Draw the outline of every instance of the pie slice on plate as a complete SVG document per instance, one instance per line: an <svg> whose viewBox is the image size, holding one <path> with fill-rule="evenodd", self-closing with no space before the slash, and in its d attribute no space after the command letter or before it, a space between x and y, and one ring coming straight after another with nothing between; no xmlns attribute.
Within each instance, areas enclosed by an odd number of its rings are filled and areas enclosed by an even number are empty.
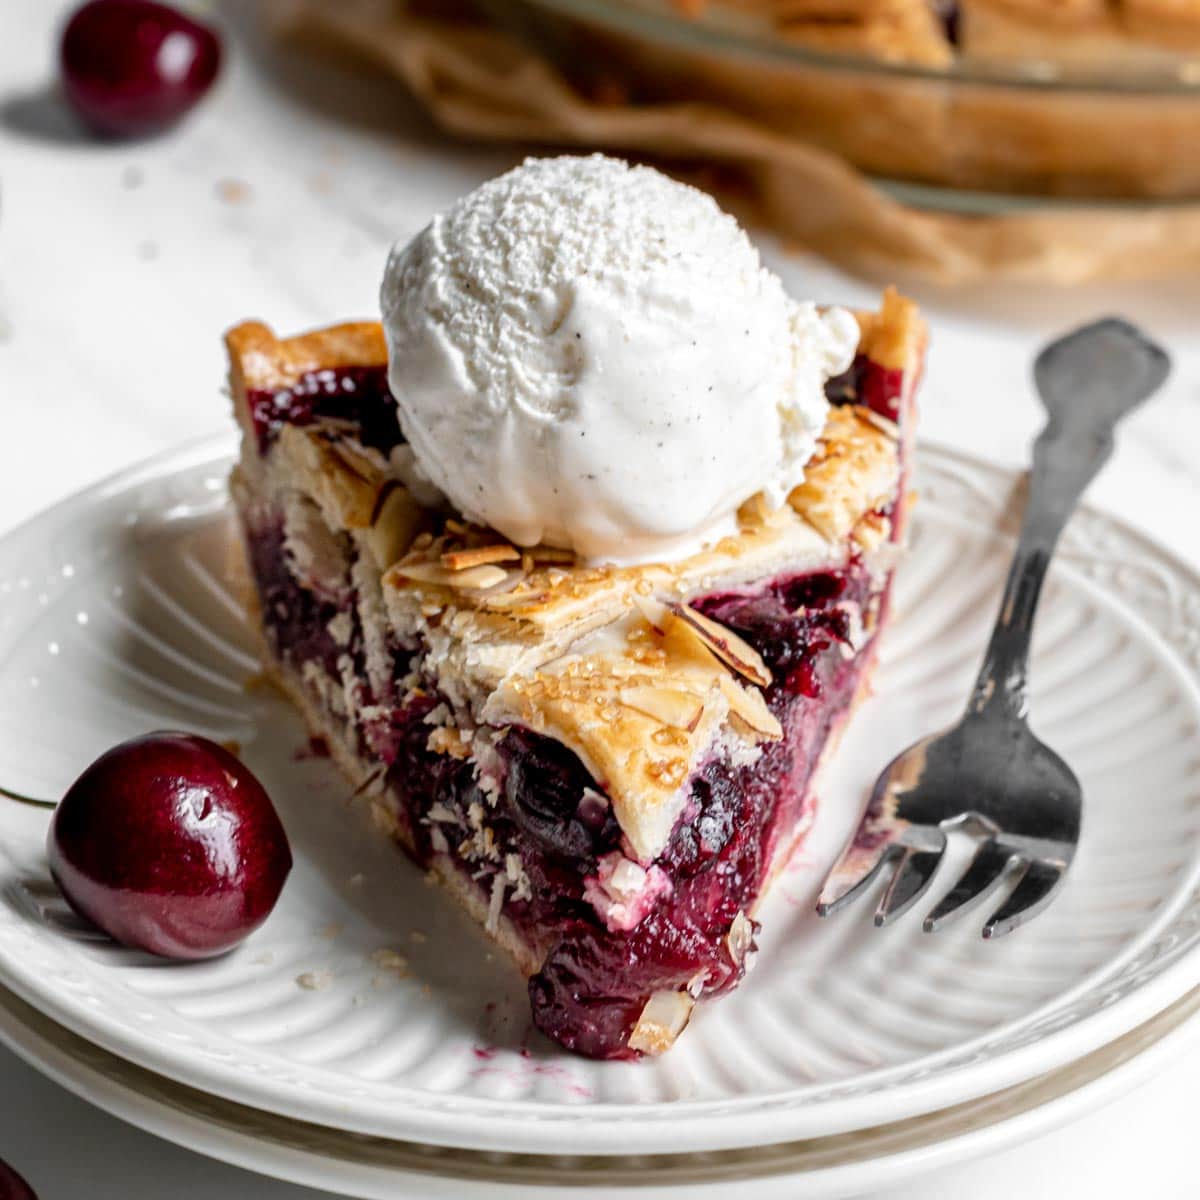
<svg viewBox="0 0 1200 1200"><path fill-rule="evenodd" d="M889 290L879 312L858 314L861 342L852 368L828 384L829 416L804 481L778 511L756 498L741 506L737 534L667 566L584 567L562 548L519 548L443 507L423 505L400 481L406 449L388 385L384 336L376 323L347 324L281 340L260 323L243 323L228 334L233 394L244 438L232 485L253 575L268 667L390 835L449 888L527 975L534 1022L571 1051L627 1059L666 1051L687 1023L695 1004L737 986L754 954L758 901L812 823L819 772L856 702L866 693L905 524L907 473L926 332L912 303Z"/></svg>

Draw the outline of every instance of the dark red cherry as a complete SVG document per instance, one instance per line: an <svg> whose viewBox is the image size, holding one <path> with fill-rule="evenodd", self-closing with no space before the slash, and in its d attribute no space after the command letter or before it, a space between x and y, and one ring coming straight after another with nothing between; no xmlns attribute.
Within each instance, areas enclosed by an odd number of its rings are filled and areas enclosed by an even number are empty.
<svg viewBox="0 0 1200 1200"><path fill-rule="evenodd" d="M61 74L66 97L85 123L101 136L135 137L156 133L175 123L205 95L218 73L221 55L218 34L167 5L147 0L91 0L76 11L63 33L60 51Z"/></svg>
<svg viewBox="0 0 1200 1200"><path fill-rule="evenodd" d="M0 1200L37 1200L36 1195L30 1186L10 1167L0 1160Z"/></svg>
<svg viewBox="0 0 1200 1200"><path fill-rule="evenodd" d="M121 943L170 958L195 959L217 955L237 945L265 920L277 901L293 862L287 837L271 801L253 774L233 755L207 738L161 731L122 743L96 760L72 786L56 809L48 834L47 849L52 876L73 908Z"/></svg>

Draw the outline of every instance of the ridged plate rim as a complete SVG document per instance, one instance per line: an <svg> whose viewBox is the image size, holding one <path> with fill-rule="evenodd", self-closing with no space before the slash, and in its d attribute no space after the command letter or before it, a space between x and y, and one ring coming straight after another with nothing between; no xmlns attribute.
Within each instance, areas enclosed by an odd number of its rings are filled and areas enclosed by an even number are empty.
<svg viewBox="0 0 1200 1200"><path fill-rule="evenodd" d="M456 1096L390 1085L386 1112L376 1100L295 1088L288 1079L249 1073L226 1061L158 1042L99 1008L73 1003L29 975L0 942L0 981L51 1019L117 1055L190 1086L271 1111L348 1130L482 1149L543 1151L562 1148L565 1137L573 1151L604 1154L732 1148L861 1129L888 1120L926 1113L1010 1086L1068 1063L1119 1037L1176 1001L1200 980L1200 863L1194 863L1176 902L1159 911L1133 945L1091 977L995 1036L980 1037L927 1057L916 1069L908 1063L824 1088L831 1095L783 1093L722 1100L624 1104L591 1103L577 1106ZM49 522L68 520L103 498L135 490L139 485L211 462L214 471L231 458L232 438L224 434L172 450L122 471L68 499L0 539L0 562ZM1147 536L1095 510L1084 510L1077 519L1132 548L1183 589L1189 610L1200 614L1200 575ZM925 462L963 469L986 480L991 499L1012 493L1014 474L966 455L925 445L920 452ZM1193 627L1187 643L1171 647L1174 668L1194 696L1200 695L1200 638Z"/></svg>
<svg viewBox="0 0 1200 1200"><path fill-rule="evenodd" d="M295 1184L371 1200L392 1200L401 1190L408 1200L452 1200L469 1187L474 1200L517 1200L533 1191L561 1198L595 1196L600 1185L607 1194L636 1195L647 1200L681 1200L703 1186L710 1200L734 1200L749 1183L759 1200L836 1200L1006 1149L1074 1121L1133 1090L1200 1041L1200 990L1196 990L1122 1037L1046 1075L947 1110L837 1137L707 1154L613 1158L483 1154L361 1136L315 1126L199 1092L115 1056L51 1021L0 987L0 1041L32 1067L83 1100L148 1133L226 1163Z"/></svg>

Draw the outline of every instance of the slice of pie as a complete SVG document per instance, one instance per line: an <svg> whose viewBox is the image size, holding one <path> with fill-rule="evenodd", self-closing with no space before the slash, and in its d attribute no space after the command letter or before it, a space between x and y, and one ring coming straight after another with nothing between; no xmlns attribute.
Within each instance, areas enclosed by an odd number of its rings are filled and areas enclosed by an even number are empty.
<svg viewBox="0 0 1200 1200"><path fill-rule="evenodd" d="M804 481L775 512L756 498L741 507L737 534L671 565L587 568L557 548L520 549L443 508L423 506L400 481L405 454L379 325L352 323L281 340L261 323L242 324L228 334L233 394L244 439L232 486L257 591L268 667L394 839L447 886L526 973L537 1027L572 1051L611 1059L661 1053L685 1027L696 1001L728 991L742 979L755 948L757 904L814 819L817 774L857 700L866 693L905 521L907 472L926 333L913 304L889 290L878 313L858 314L862 340L853 366L826 388L833 407Z"/></svg>

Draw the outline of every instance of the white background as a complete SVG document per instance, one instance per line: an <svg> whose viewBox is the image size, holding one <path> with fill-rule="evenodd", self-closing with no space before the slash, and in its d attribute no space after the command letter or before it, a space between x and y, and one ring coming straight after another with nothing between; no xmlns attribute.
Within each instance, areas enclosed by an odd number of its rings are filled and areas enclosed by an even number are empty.
<svg viewBox="0 0 1200 1200"><path fill-rule="evenodd" d="M56 0L0 0L0 503L1 530L95 479L180 440L227 426L220 332L244 316L265 318L283 332L375 313L378 280L388 243L413 234L439 206L513 160L513 152L454 144L430 129L391 83L349 76L306 60L276 58L245 28L252 3L218 5L218 18L236 31L220 87L183 128L157 141L130 146L98 144L80 135L52 97L56 31L68 6ZM995 287L951 292L900 279L925 306L936 336L923 401L923 435L1018 467L1039 419L1026 379L1030 357L1043 338L1092 317L1115 311L1139 321L1171 348L1177 369L1164 395L1123 429L1119 457L1094 487L1092 500L1150 531L1190 561L1200 565L1200 280L1077 290ZM1173 1200L1200 1194L1193 1147L1200 1055L1194 1052L1138 1092L1027 1147L881 1193L890 1200L980 1200L1143 1196ZM0 1156L29 1176L43 1199L301 1200L318 1194L224 1167L139 1133L78 1101L0 1049ZM783 256L764 238L764 250L798 295L869 304L878 283L850 279L816 263Z"/></svg>

